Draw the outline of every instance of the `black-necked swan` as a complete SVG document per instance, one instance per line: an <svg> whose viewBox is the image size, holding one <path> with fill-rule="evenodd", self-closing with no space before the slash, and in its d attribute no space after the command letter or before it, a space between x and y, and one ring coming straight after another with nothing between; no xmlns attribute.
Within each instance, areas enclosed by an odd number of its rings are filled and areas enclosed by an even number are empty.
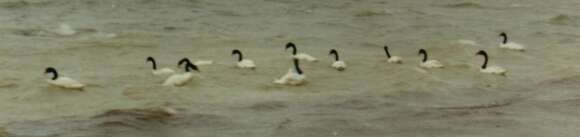
<svg viewBox="0 0 580 137"><path fill-rule="evenodd" d="M388 46L384 46L384 50L388 58L387 62L389 63L393 63L400 64L402 63L402 58L398 56L391 56L391 54L390 54Z"/></svg>
<svg viewBox="0 0 580 137"><path fill-rule="evenodd" d="M178 67L182 61L186 62L185 68L185 72L180 74L174 74L166 79L162 85L165 86L182 86L186 84L192 80L195 74L192 73L191 70L192 69L199 72L199 71L198 67L194 64L193 64L187 59L185 58L179 61L181 62L178 63Z"/></svg>
<svg viewBox="0 0 580 137"><path fill-rule="evenodd" d="M165 68L157 69L157 65L155 59L152 57L148 57L146 61L147 62L151 62L152 64L153 69L152 73L155 75L167 75L174 74L175 72L174 70L169 68Z"/></svg>
<svg viewBox="0 0 580 137"><path fill-rule="evenodd" d="M292 48L292 57L300 60L305 60L311 62L316 62L317 60L316 58L310 55L303 53L297 53L297 49L295 44L291 42L290 42L286 44L286 49L291 48Z"/></svg>
<svg viewBox="0 0 580 137"><path fill-rule="evenodd" d="M444 66L437 60L428 60L428 56L426 50L422 49L419 50L419 55L423 54L423 58L420 64L420 67L427 68L441 68Z"/></svg>
<svg viewBox="0 0 580 137"><path fill-rule="evenodd" d="M297 59L293 59L294 63L294 68L290 68L286 74L280 78L273 81L273 83L280 84L295 85L299 85L303 84L306 78L299 66L299 60Z"/></svg>
<svg viewBox="0 0 580 137"><path fill-rule="evenodd" d="M334 55L334 61L331 66L332 67L340 71L341 71L345 70L347 66L345 62L341 60L340 61L339 55L337 51L338 50L332 49L331 49L329 53L329 55Z"/></svg>
<svg viewBox="0 0 580 137"><path fill-rule="evenodd" d="M232 55L236 55L237 53L238 57L238 60L236 61L238 61L236 65L239 68L244 68L255 69L256 66L255 65L253 61L253 60L248 59L244 59L243 56L242 52L240 50L236 49L235 48L232 52Z"/></svg>
<svg viewBox="0 0 580 137"><path fill-rule="evenodd" d="M499 46L501 48L512 50L523 51L525 50L524 46L520 44L514 42L508 41L508 37L506 33L505 32L501 32L500 35L499 35L502 40Z"/></svg>
<svg viewBox="0 0 580 137"><path fill-rule="evenodd" d="M491 74L504 75L507 73L507 70L501 67L497 66L487 66L489 58L488 59L488 54L483 50L481 50L477 52L476 55L480 55L484 57L484 62L482 66L481 67L480 72L483 73Z"/></svg>
<svg viewBox="0 0 580 137"><path fill-rule="evenodd" d="M48 79L47 82L52 85L54 86L71 89L81 89L85 87L85 85L71 78L59 76L57 71L53 67L49 67L45 69L45 74L51 73L53 74L52 78Z"/></svg>

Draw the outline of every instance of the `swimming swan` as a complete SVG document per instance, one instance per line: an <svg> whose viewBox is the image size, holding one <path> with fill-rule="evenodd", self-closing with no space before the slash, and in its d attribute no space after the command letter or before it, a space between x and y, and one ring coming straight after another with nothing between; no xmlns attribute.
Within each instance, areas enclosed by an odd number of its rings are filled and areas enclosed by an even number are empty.
<svg viewBox="0 0 580 137"><path fill-rule="evenodd" d="M501 48L512 50L520 51L524 51L525 49L523 45L519 44L514 42L508 41L508 37L506 33L505 32L501 32L503 33L500 33L500 37L502 40L499 46Z"/></svg>
<svg viewBox="0 0 580 137"><path fill-rule="evenodd" d="M445 67L437 60L428 60L428 56L426 50L422 49L419 50L419 55L423 54L423 59L420 64L420 67L427 68L440 68Z"/></svg>
<svg viewBox="0 0 580 137"><path fill-rule="evenodd" d="M45 74L52 73L53 75L53 77L52 78L47 80L48 83L54 86L63 88L72 89L80 89L82 90L85 86L85 85L71 78L65 77L59 77L58 72L53 67L49 67L45 69Z"/></svg>
<svg viewBox="0 0 580 137"><path fill-rule="evenodd" d="M244 68L255 69L256 66L255 65L253 61L249 59L244 59L241 51L237 49L235 49L232 51L232 55L236 55L237 53L238 57L238 61L236 65L239 68Z"/></svg>
<svg viewBox="0 0 580 137"><path fill-rule="evenodd" d="M199 72L199 71L198 67L194 64L193 64L187 59L185 58L179 61L181 62L178 63L186 62L185 68L185 72L181 74L174 74L166 79L162 85L165 86L182 86L186 84L192 80L194 76L195 75L191 72L191 68L192 69ZM178 65L180 66L179 63Z"/></svg>
<svg viewBox="0 0 580 137"><path fill-rule="evenodd" d="M345 62L339 59L339 57L338 53L335 49L331 49L329 53L329 55L334 55L335 59L331 66L336 69L340 71L341 71L345 70L347 66Z"/></svg>
<svg viewBox="0 0 580 137"><path fill-rule="evenodd" d="M481 50L477 52L476 55L480 55L484 57L485 60L484 61L483 65L481 67L480 71L481 73L494 74L499 75L503 75L505 76L507 72L507 70L501 67L497 66L487 66L488 62L488 55L485 51Z"/></svg>

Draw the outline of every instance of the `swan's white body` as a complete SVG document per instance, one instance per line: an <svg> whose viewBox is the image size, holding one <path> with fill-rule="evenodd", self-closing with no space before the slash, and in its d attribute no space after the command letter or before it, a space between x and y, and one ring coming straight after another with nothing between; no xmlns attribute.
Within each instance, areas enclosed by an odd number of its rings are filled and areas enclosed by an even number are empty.
<svg viewBox="0 0 580 137"><path fill-rule="evenodd" d="M274 83L279 84L296 85L300 85L303 84L307 76L299 74L292 69L290 69L285 75L278 79L276 79L272 82Z"/></svg>
<svg viewBox="0 0 580 137"><path fill-rule="evenodd" d="M387 61L388 63L392 63L401 64L402 62L402 58L398 56L391 56Z"/></svg>
<svg viewBox="0 0 580 137"><path fill-rule="evenodd" d="M424 62L422 62L420 63L420 67L427 68L440 68L445 67L437 60L428 60Z"/></svg>
<svg viewBox="0 0 580 137"><path fill-rule="evenodd" d="M236 64L238 68L245 68L254 69L256 67L253 61L248 59L244 59L240 61Z"/></svg>
<svg viewBox="0 0 580 137"><path fill-rule="evenodd" d="M84 88L85 85L71 78L65 77L58 77L56 80L48 79L47 82L52 85L55 86L64 88L73 89L80 89Z"/></svg>
<svg viewBox="0 0 580 137"><path fill-rule="evenodd" d="M170 75L175 73L176 72L172 69L168 68L164 68L160 69L157 69L152 71L153 74L156 75Z"/></svg>
<svg viewBox="0 0 580 137"><path fill-rule="evenodd" d="M506 42L508 43L503 44L505 43L500 43L499 47L502 48L511 50L524 51L525 49L526 48L522 45L514 42Z"/></svg>
<svg viewBox="0 0 580 137"><path fill-rule="evenodd" d="M295 58L301 60L305 60L310 62L314 62L318 61L317 58L314 57L310 55L303 53L298 53L294 55L293 54L293 58Z"/></svg>
<svg viewBox="0 0 580 137"><path fill-rule="evenodd" d="M507 73L507 70L501 67L497 66L489 66L484 69L480 69L480 72L483 73L489 74L504 75Z"/></svg>
<svg viewBox="0 0 580 137"><path fill-rule="evenodd" d="M166 86L182 86L186 84L192 80L194 76L195 75L191 72L184 72L186 73L178 74L174 74L165 80L163 84L161 85Z"/></svg>
<svg viewBox="0 0 580 137"><path fill-rule="evenodd" d="M209 65L213 64L213 61L209 60L201 60L193 62L194 65L199 66Z"/></svg>
<svg viewBox="0 0 580 137"><path fill-rule="evenodd" d="M341 60L337 61L334 61L332 65L331 66L336 69L340 71L345 70L347 66L345 62Z"/></svg>

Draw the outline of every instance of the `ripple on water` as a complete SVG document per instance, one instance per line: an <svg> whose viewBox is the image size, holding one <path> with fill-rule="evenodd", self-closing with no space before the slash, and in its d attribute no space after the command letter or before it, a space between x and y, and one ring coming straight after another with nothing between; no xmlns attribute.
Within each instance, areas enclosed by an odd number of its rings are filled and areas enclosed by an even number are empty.
<svg viewBox="0 0 580 137"><path fill-rule="evenodd" d="M255 104L248 107L249 108L253 110L261 112L266 111L273 111L285 109L288 107L286 103L279 101L266 101L264 102L260 102Z"/></svg>
<svg viewBox="0 0 580 137"><path fill-rule="evenodd" d="M446 8L459 9L484 9L485 7L479 4L471 2L461 2L463 3L448 4L440 6Z"/></svg>
<svg viewBox="0 0 580 137"><path fill-rule="evenodd" d="M576 23L576 19L574 17L567 15L559 14L561 15L558 15L548 19L548 23L552 25L566 26L575 25Z"/></svg>

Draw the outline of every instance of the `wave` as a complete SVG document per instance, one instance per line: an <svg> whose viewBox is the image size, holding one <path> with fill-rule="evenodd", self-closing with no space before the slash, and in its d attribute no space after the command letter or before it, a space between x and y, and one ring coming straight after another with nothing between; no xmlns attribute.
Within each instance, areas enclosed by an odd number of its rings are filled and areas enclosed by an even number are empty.
<svg viewBox="0 0 580 137"><path fill-rule="evenodd" d="M561 14L554 17L548 19L548 23L552 25L556 25L567 26L576 24L576 19L574 17L567 15L566 15Z"/></svg>
<svg viewBox="0 0 580 137"><path fill-rule="evenodd" d="M442 5L441 7L449 8L466 9L484 9L485 7L479 4L471 2L462 2L464 3L460 3L452 4Z"/></svg>

